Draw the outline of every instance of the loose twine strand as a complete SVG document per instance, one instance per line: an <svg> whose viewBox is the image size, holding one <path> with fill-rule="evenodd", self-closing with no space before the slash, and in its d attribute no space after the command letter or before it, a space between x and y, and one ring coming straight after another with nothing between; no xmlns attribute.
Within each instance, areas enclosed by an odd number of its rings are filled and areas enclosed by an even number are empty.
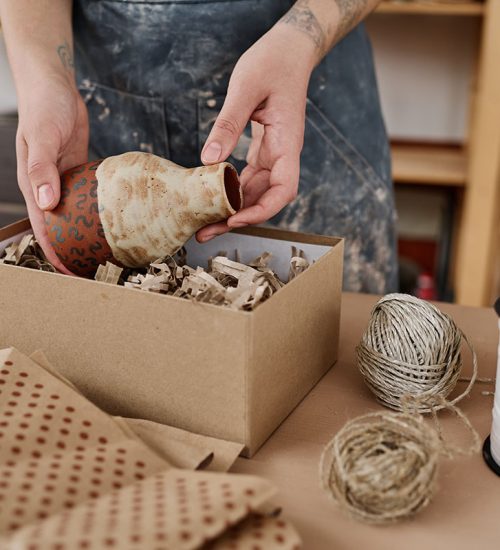
<svg viewBox="0 0 500 550"><path fill-rule="evenodd" d="M412 516L429 504L435 492L438 460L441 455L452 458L477 452L481 446L479 436L467 417L455 404L469 394L477 378L477 357L469 340L448 316L429 303L409 295L391 294L381 299L374 308L368 327L357 349L359 367L365 381L380 403L399 412L377 412L364 415L347 422L325 448L321 457L320 470L322 485L342 509L355 518L368 523L384 524ZM447 442L437 412L443 408L456 415L470 434L470 444L466 446ZM450 401L446 399L460 379L462 361L460 349L462 337L471 351L473 372L464 391ZM433 424L426 423L421 413L432 413Z"/></svg>

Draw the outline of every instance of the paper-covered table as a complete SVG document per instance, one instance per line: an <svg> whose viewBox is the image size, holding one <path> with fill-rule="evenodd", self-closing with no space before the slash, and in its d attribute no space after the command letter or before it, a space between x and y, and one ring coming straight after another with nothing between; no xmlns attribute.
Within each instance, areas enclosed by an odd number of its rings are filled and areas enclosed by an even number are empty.
<svg viewBox="0 0 500 550"><path fill-rule="evenodd" d="M355 522L341 513L319 485L318 464L323 447L347 420L370 411L385 410L376 401L363 382L356 365L355 348L367 324L371 309L378 298L366 295L343 294L339 361L325 376L251 460L239 459L230 471L263 476L278 485L280 502L286 507L286 514L301 535L306 550L347 550L363 548L372 550L440 548L493 550L500 547L500 478L488 469L480 454L451 461L441 459L438 476L438 490L434 501L413 520L386 527L369 526ZM440 308L449 313L468 336L477 351L480 377L495 377L498 339L497 320L493 310L440 304ZM493 398L482 394L484 390L493 390L492 386L476 385L468 398L459 403L483 439L490 433ZM457 439L464 437L463 428L449 415L443 415L443 425L450 437ZM464 353L464 377L470 373L470 356Z"/></svg>

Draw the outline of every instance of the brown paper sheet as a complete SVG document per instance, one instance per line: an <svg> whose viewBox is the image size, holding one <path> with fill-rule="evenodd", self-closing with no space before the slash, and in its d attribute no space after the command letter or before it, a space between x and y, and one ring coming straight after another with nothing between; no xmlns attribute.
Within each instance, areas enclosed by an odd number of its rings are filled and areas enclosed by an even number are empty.
<svg viewBox="0 0 500 550"><path fill-rule="evenodd" d="M123 419L137 436L175 467L187 469L195 469L202 468L206 470L223 472L229 469L244 448L242 444L200 435L173 427L145 420L135 419Z"/></svg>
<svg viewBox="0 0 500 550"><path fill-rule="evenodd" d="M133 439L139 439L156 452L170 464L175 467L186 469L201 469L222 472L228 471L243 449L243 444L201 435L163 424L141 419L113 417L114 421L119 425L123 432ZM42 351L37 351L30 355L30 359L42 367L75 391L80 393L76 386L54 369Z"/></svg>
<svg viewBox="0 0 500 550"><path fill-rule="evenodd" d="M208 547L212 550L234 550L235 548L239 550L272 550L286 548L290 548L297 550L301 547L301 541L292 525L288 522L280 518L252 515L238 525L230 529L222 536Z"/></svg>
<svg viewBox="0 0 500 550"><path fill-rule="evenodd" d="M0 350L0 548L10 549L99 548L114 546L121 548L196 548L217 538L229 528L254 514L268 512L274 489L267 481L257 478L207 472L193 472L175 468L157 452L159 436L168 432L158 425L148 426L145 422L116 420L97 408L61 377L56 375L43 355L35 354L36 362L14 349ZM190 437L177 433L177 439L189 441ZM148 439L155 442L156 448L146 445ZM293 548L287 545L277 542L280 548ZM145 431L154 434L144 438ZM143 436L134 438L138 431Z"/></svg>
<svg viewBox="0 0 500 550"><path fill-rule="evenodd" d="M166 469L169 465L141 442L129 439L113 420L90 402L37 364L16 350L1 350L0 355L0 408L1 414L0 463L2 488L8 492L10 505L0 514L0 532L10 532L22 526L72 507L144 477Z"/></svg>
<svg viewBox="0 0 500 550"><path fill-rule="evenodd" d="M300 544L297 534L287 522L278 523L275 518L259 521L260 508L274 495L274 488L265 480L249 476L184 471L173 469L155 475L120 490L84 503L70 511L59 513L38 524L28 525L3 542L2 549L13 550L36 547L37 550L52 550L56 548L82 548L97 549L114 547L121 550L134 549L179 550L200 548L213 541L213 548L234 548L289 549L298 548ZM236 528L225 537L218 539L232 527ZM259 545L260 541L265 541L266 545Z"/></svg>
<svg viewBox="0 0 500 550"><path fill-rule="evenodd" d="M69 380L65 377L56 369L52 366L44 352L41 350L37 350L30 355L29 358L47 371L53 376L60 381L65 384L77 393L81 394L80 390Z"/></svg>

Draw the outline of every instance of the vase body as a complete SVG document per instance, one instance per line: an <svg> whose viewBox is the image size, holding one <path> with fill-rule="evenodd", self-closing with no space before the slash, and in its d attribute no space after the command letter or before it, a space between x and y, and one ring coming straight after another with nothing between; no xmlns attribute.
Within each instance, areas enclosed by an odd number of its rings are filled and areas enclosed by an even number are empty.
<svg viewBox="0 0 500 550"><path fill-rule="evenodd" d="M61 178L61 199L55 210L45 212L45 221L50 241L57 255L61 261L69 270L78 275L92 277L99 265L113 260L113 255L105 237L98 210L97 185L96 169L102 161L97 161L84 164L66 171Z"/></svg>
<svg viewBox="0 0 500 550"><path fill-rule="evenodd" d="M61 201L57 208L45 215L49 238L62 263L74 274L92 277L98 266L109 260L127 267L144 267L155 260L176 253L194 233L206 225L226 219L242 207L242 199L238 176L234 167L227 163L188 169L179 166L172 162L148 153L131 152L98 161L90 162L65 172L61 179Z"/></svg>

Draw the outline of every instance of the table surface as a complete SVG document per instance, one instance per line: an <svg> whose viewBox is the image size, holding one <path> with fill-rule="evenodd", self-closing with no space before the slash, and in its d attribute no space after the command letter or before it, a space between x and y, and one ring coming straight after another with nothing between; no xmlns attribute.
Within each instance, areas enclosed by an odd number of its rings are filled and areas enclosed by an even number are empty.
<svg viewBox="0 0 500 550"><path fill-rule="evenodd" d="M480 454L453 460L441 459L438 475L438 489L432 502L413 519L383 527L362 524L345 516L321 488L319 480L319 459L324 446L348 420L370 411L387 410L377 403L363 382L356 365L355 348L367 324L376 296L343 294L339 355L337 363L298 406L252 459L238 459L231 471L259 475L273 481L279 490L276 501L283 507L283 514L292 521L302 538L306 550L382 549L397 548L408 550L440 548L458 550L470 550L471 546L483 550L500 549L500 478L488 469ZM478 357L479 377L495 377L498 337L497 319L492 309L465 307L440 303L440 308L452 316L474 345ZM469 397L459 403L483 439L490 433L493 397L482 395L483 390L493 390L491 386L476 384ZM442 415L443 429L455 442L468 440L463 429L449 413ZM471 372L470 355L465 351L463 377ZM459 383L453 395L464 385Z"/></svg>

